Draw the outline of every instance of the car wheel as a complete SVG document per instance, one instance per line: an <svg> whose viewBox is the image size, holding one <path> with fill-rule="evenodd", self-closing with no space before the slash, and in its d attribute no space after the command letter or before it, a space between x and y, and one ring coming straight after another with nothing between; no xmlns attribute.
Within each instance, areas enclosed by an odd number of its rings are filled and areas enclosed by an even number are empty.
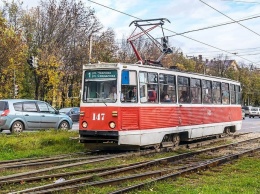
<svg viewBox="0 0 260 194"><path fill-rule="evenodd" d="M70 129L70 127L67 121L62 121L59 126L58 128L61 129Z"/></svg>
<svg viewBox="0 0 260 194"><path fill-rule="evenodd" d="M16 121L12 124L11 131L13 133L20 133L24 130L24 126L22 122L20 121Z"/></svg>

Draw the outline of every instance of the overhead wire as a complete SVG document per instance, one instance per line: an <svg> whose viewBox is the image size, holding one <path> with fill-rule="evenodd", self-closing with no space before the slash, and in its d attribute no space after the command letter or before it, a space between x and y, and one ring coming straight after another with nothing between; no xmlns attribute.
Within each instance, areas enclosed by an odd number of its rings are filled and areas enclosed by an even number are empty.
<svg viewBox="0 0 260 194"><path fill-rule="evenodd" d="M227 51L234 52L239 51L239 53L243 53L252 52L252 50L255 51L260 49L260 47L254 47L250 48L238 49L231 49ZM220 51L204 51L202 52L209 53L215 53ZM189 54L194 53L201 53L201 51L197 52L189 52ZM249 50L247 51L242 51L244 50Z"/></svg>
<svg viewBox="0 0 260 194"><path fill-rule="evenodd" d="M218 10L205 2L201 0L198 0L203 3L209 7L213 9L219 13L223 15L231 20L235 22L241 26L252 32L257 35L260 36L260 34L250 29L237 21L233 19L227 15Z"/></svg>
<svg viewBox="0 0 260 194"><path fill-rule="evenodd" d="M184 34L192 32L194 32L208 29L222 26L231 24L236 23L242 21L250 20L252 19L259 18L260 16L260 15L258 16L254 16L249 18L241 19L236 21L230 22L219 24L217 24L215 25L202 28L191 30L185 32L174 34L176 35L167 36L170 37L171 37Z"/></svg>
<svg viewBox="0 0 260 194"><path fill-rule="evenodd" d="M194 41L207 46L224 52L229 54L234 55L249 62L253 64L260 65L260 64L256 64L256 63L250 60L240 56L238 56L233 53L229 52L225 50L211 45L195 39L184 35L182 34L179 35L182 36L186 38ZM122 14L139 20L143 20L142 19L132 15L126 13L115 9L110 7L96 2L91 0L86 0L90 2L106 8ZM178 34L178 33L173 31L166 28L162 28L168 31L173 33Z"/></svg>
<svg viewBox="0 0 260 194"><path fill-rule="evenodd" d="M244 1L234 0L221 0L224 1L229 1L241 3L247 3L260 4L260 2Z"/></svg>

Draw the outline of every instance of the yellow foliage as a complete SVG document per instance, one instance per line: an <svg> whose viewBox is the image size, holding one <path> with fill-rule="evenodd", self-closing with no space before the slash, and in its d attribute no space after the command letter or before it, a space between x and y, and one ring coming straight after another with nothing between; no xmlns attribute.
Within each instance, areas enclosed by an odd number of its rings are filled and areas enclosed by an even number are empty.
<svg viewBox="0 0 260 194"><path fill-rule="evenodd" d="M23 68L23 65L26 61L27 50L27 46L23 41L20 33L15 32L12 28L8 28L6 24L4 19L0 17L0 53L0 63L1 65L0 70L1 80L0 78L0 83L2 87L0 87L0 97L3 98L11 98L15 95L13 95L14 85L14 80L16 84L20 85L21 82L24 76L22 72Z"/></svg>

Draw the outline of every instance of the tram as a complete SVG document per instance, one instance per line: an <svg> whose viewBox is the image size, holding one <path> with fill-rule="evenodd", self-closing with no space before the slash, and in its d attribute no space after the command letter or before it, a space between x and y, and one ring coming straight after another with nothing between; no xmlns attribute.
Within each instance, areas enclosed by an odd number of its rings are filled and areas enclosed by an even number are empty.
<svg viewBox="0 0 260 194"><path fill-rule="evenodd" d="M79 127L80 142L85 144L88 149L121 149L133 149L147 147L173 147L178 145L182 141L186 141L219 134L228 133L232 133L241 129L242 124L241 107L241 87L239 82L229 79L194 73L183 72L167 68L139 63L132 64L110 63L99 63L95 64L87 64L83 66L83 77Z"/></svg>
<svg viewBox="0 0 260 194"><path fill-rule="evenodd" d="M137 20L130 23L140 28L142 32L137 34L132 34L128 39L137 57L138 62L133 64L111 63L100 63L83 65L82 86L79 127L80 142L84 143L88 149L123 149L137 149L147 147L153 147L157 148L166 147L176 147L182 141L188 141L194 139L226 133L231 133L241 129L242 124L241 103L241 87L239 82L229 79L200 74L177 71L176 69L164 68L161 64L161 59L167 54L172 53L172 49L168 46L168 37L163 36L161 43L152 37L149 33L152 29L159 27L163 30L162 25L166 22L171 22L163 17L158 19L142 20ZM143 60L134 45L134 41L142 35L146 35L160 48L161 54L156 61L147 60Z"/></svg>

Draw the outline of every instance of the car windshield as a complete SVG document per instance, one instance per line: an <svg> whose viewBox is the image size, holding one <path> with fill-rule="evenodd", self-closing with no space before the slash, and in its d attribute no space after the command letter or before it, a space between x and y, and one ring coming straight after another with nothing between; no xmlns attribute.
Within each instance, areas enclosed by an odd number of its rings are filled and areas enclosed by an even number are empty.
<svg viewBox="0 0 260 194"><path fill-rule="evenodd" d="M59 110L59 112L64 113L68 112L72 109L70 108L63 108Z"/></svg>

